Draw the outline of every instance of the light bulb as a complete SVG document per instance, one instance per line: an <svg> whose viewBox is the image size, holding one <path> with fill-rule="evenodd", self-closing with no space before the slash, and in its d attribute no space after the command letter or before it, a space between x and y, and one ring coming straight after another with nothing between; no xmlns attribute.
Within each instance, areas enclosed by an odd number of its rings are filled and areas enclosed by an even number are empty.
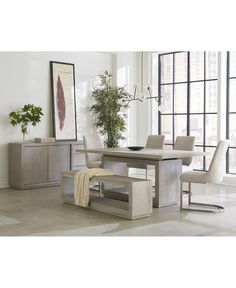
<svg viewBox="0 0 236 288"><path fill-rule="evenodd" d="M161 103L158 107L158 109L161 113L165 110L165 106L162 104Z"/></svg>
<svg viewBox="0 0 236 288"><path fill-rule="evenodd" d="M139 100L142 102L144 102L146 98L146 95L142 92L140 95Z"/></svg>

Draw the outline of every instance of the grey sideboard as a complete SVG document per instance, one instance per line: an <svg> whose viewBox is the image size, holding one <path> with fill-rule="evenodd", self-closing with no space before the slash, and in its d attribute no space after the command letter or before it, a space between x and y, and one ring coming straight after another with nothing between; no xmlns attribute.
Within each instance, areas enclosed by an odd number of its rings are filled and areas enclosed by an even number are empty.
<svg viewBox="0 0 236 288"><path fill-rule="evenodd" d="M86 169L84 153L76 153L76 149L83 149L83 143L74 141L62 141L64 142L46 143L9 143L9 186L18 189L27 189L41 187L55 186L61 184L61 172L67 170Z"/></svg>

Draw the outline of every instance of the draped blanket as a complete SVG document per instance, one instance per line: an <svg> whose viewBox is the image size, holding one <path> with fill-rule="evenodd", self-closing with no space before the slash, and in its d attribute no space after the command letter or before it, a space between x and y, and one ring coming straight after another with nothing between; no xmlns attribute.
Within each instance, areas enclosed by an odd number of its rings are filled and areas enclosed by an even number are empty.
<svg viewBox="0 0 236 288"><path fill-rule="evenodd" d="M114 175L114 174L111 170L107 169L97 168L91 168L93 169L82 170L78 171L75 175L74 184L74 197L75 203L76 205L84 207L88 207L89 201L89 180L90 180L95 176L103 176Z"/></svg>

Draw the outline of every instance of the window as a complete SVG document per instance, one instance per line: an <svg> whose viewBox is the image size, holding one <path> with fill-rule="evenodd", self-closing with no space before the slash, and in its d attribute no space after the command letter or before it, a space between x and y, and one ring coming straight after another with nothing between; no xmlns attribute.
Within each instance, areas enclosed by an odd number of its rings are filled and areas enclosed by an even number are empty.
<svg viewBox="0 0 236 288"><path fill-rule="evenodd" d="M174 144L176 136L186 136L190 135L196 137L196 150L210 152L209 156L205 157L194 158L194 164L196 169L203 170L207 170L217 143L217 73L218 75L217 52L172 52L170 53L159 54L159 93L162 97L162 106L159 115L159 134L164 134L166 137L166 146L171 149Z"/></svg>
<svg viewBox="0 0 236 288"><path fill-rule="evenodd" d="M236 174L236 52L228 52L227 55L227 94L226 117L227 117L226 124L226 138L231 140L230 141L230 146L228 150L226 161L226 172L230 174Z"/></svg>

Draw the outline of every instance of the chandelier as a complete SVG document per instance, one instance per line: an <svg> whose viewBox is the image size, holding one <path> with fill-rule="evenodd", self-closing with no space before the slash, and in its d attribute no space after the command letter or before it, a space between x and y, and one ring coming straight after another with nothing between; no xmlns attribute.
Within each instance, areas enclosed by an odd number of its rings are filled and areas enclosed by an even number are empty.
<svg viewBox="0 0 236 288"><path fill-rule="evenodd" d="M141 79L140 83L141 82L140 92L138 95L138 90L139 84L135 84L134 86L134 90L133 95L131 95L126 99L123 100L123 102L126 102L125 106L127 106L133 101L144 102L145 100L154 99L157 103L160 108L161 104L161 97L159 96L153 96L152 93L151 85L148 85L145 90L147 91L144 91L144 80L143 74L144 76L143 63L143 52L141 52L140 71Z"/></svg>
<svg viewBox="0 0 236 288"><path fill-rule="evenodd" d="M138 85L137 83L134 87L134 92L132 96L127 99L122 100L125 102L127 102L126 105L128 106L130 102L134 101L143 102L147 99L154 99L157 103L159 107L161 103L161 97L159 96L153 96L152 94L151 87L149 86L146 87L147 93L147 94L144 93L142 88L142 91L138 97L137 95L137 91Z"/></svg>

